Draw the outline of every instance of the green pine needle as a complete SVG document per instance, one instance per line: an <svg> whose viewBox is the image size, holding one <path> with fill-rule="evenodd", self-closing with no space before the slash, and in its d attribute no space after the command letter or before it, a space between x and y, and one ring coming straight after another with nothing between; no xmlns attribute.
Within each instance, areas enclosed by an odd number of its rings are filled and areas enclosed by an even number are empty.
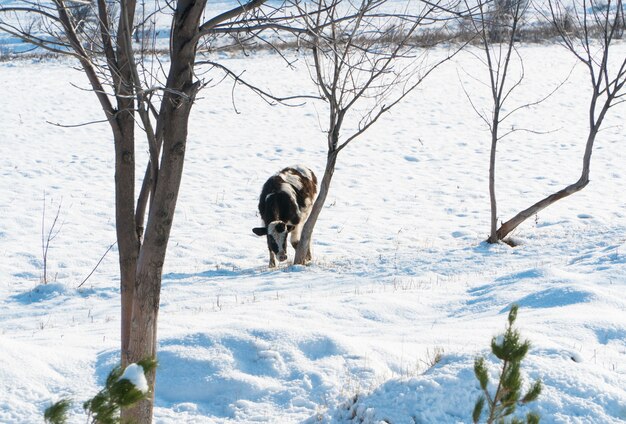
<svg viewBox="0 0 626 424"><path fill-rule="evenodd" d="M508 316L508 321L510 326L512 326L516 320L519 306L517 304L513 304L512 306L511 304L511 309Z"/></svg>
<svg viewBox="0 0 626 424"><path fill-rule="evenodd" d="M71 401L68 399L62 399L49 407L45 410L44 415L44 419L47 424L65 424L67 421L67 413L71 405Z"/></svg>
<svg viewBox="0 0 626 424"><path fill-rule="evenodd" d="M491 343L491 348L492 352L498 359L503 360L507 360L507 354L504 345L505 340L504 339L502 340L498 337L493 337ZM501 342L502 344L499 343Z"/></svg>
<svg viewBox="0 0 626 424"><path fill-rule="evenodd" d="M510 364L503 373L501 378L503 387L509 391L513 393L518 393L521 387L522 380L521 379L520 367L521 363L519 362L511 362Z"/></svg>
<svg viewBox="0 0 626 424"><path fill-rule="evenodd" d="M537 380L530 389L527 394L523 397L522 402L523 404L528 403L533 401L536 400L541 393L542 389L542 384L541 380Z"/></svg>
<svg viewBox="0 0 626 424"><path fill-rule="evenodd" d="M484 396L480 396L475 405L472 416L473 420L473 423L476 424L478 423L482 414L483 409L485 402L485 398Z"/></svg>
<svg viewBox="0 0 626 424"><path fill-rule="evenodd" d="M126 379L123 379L118 381L111 387L110 392L110 396L112 401L117 404L123 407L131 405L145 398L146 394L137 389L133 383Z"/></svg>
<svg viewBox="0 0 626 424"><path fill-rule="evenodd" d="M104 390L109 389L112 385L116 384L115 383L123 373L123 370L120 364L112 369L107 377Z"/></svg>
<svg viewBox="0 0 626 424"><path fill-rule="evenodd" d="M516 404L514 403L505 408L502 414L502 416L507 416L511 415L515 412L516 408Z"/></svg>
<svg viewBox="0 0 626 424"><path fill-rule="evenodd" d="M485 359L481 357L480 358L476 358L474 366L474 371L476 376L479 381L480 385L483 390L487 390L489 380L488 373L485 363Z"/></svg>
<svg viewBox="0 0 626 424"><path fill-rule="evenodd" d="M526 417L526 423L529 424L539 424L540 420L540 416L536 413L532 412L530 413L528 413Z"/></svg>
<svg viewBox="0 0 626 424"><path fill-rule="evenodd" d="M156 359L152 358L146 358L136 363L139 365L144 369L144 373L149 373L156 369L158 365L158 363Z"/></svg>

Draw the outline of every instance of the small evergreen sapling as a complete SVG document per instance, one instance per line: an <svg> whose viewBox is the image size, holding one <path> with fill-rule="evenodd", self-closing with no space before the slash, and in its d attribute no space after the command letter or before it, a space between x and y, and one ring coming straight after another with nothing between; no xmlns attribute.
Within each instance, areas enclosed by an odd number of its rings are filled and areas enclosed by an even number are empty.
<svg viewBox="0 0 626 424"><path fill-rule="evenodd" d="M508 317L508 324L504 335L493 337L491 343L492 353L503 362L496 391L492 397L488 391L489 379L487 366L483 357L475 358L474 371L484 394L480 396L475 405L472 418L475 424L479 422L486 403L488 407L487 424L498 423L505 423L506 418L514 413L518 404L526 404L537 399L543 387L540 380L536 381L522 398L521 393L522 380L520 373L521 363L530 348L530 343L527 339L521 343L519 330L512 328L517 316L518 306L513 304ZM528 413L525 420L514 417L510 420L510 424L538 424L540 419L537 413Z"/></svg>
<svg viewBox="0 0 626 424"><path fill-rule="evenodd" d="M135 364L131 364L123 370L120 366L116 367L109 373L104 387L98 394L88 401L84 402L83 407L87 413L89 423L106 424L120 424L120 414L121 408L133 405L137 402L146 398L150 393L144 374L153 370L157 364L154 359L146 359ZM67 420L67 414L71 401L67 399L63 399L46 409L44 414L45 422L49 424L64 424Z"/></svg>
<svg viewBox="0 0 626 424"><path fill-rule="evenodd" d="M67 413L71 404L71 400L67 399L62 399L46 409L44 415L44 419L47 424L65 424L67 421Z"/></svg>

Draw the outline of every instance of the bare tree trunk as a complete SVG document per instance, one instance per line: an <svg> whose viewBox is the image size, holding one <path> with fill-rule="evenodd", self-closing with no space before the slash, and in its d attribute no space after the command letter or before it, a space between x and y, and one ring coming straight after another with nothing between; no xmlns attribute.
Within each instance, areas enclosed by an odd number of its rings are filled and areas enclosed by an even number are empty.
<svg viewBox="0 0 626 424"><path fill-rule="evenodd" d="M136 267L140 246L136 233L135 212L135 106L132 79L131 58L128 57L128 52L132 52L132 46L127 44L131 38L123 35L132 31L128 23L134 22L135 0L122 2L121 18L118 25L117 50L117 60L115 65L118 73L116 77L118 86L116 91L117 109L115 117L120 134L114 134L116 167L115 178L116 208L116 224L120 270L121 312L121 357L123 366L128 365L127 356L130 339L130 325L132 313L133 292L135 285Z"/></svg>
<svg viewBox="0 0 626 424"><path fill-rule="evenodd" d="M301 265L305 265L311 258L311 247L312 234L318 218L325 203L334 171L339 151L335 150L328 153L324 174L320 184L318 195L314 203L310 214L303 228L300 240L294 258L294 264Z"/></svg>
<svg viewBox="0 0 626 424"><path fill-rule="evenodd" d="M504 103L513 90L520 85L523 74L508 88L507 81L512 54L515 49L514 43L519 29L518 24L524 12L520 0L511 4L511 10L498 10L506 6L491 5L487 2L478 2L477 15L470 15L472 25L481 43L481 48L485 54L485 62L487 66L493 105L490 117L478 110L470 99L471 104L475 111L489 127L491 137L490 150L488 185L490 205L490 229L487 243L495 243L499 241L497 230L498 211L497 207L496 184L497 148L499 138L499 125L501 121L501 113ZM470 4L466 0L465 5L470 9ZM486 7L490 7L494 9L490 11ZM503 42L501 44L494 41Z"/></svg>
<svg viewBox="0 0 626 424"><path fill-rule="evenodd" d="M132 151L134 147L134 137L133 130L134 124L131 113L126 113L132 120L119 124L123 129L123 133L115 139L116 161L115 184L116 210L116 224L120 273L121 307L121 338L122 364L126 367L130 335L130 326L132 310L133 292L135 285L136 266L139 252L139 242L136 236L134 214L134 192L135 176L134 155Z"/></svg>
<svg viewBox="0 0 626 424"><path fill-rule="evenodd" d="M497 226L497 205L495 189L495 178L496 156L498 137L498 114L496 109L496 114L494 118L492 136L490 156L489 179L490 209L491 209L490 222L490 235L487 241L490 243L498 243Z"/></svg>
<svg viewBox="0 0 626 424"><path fill-rule="evenodd" d="M161 164L153 201L154 208L150 208L145 235L145 239L138 258L131 324L131 334L128 355L129 362L136 362L146 358L156 358L157 325L162 277L162 270L181 182L188 131L188 120L199 85L194 79L193 73L200 19L203 11L205 2L186 0L177 3L172 32L171 64L166 85L168 89L162 102L159 116L163 123L163 144ZM145 400L122 412L122 420L143 424L152 422L154 391L151 399ZM155 388L155 371L146 376L150 387Z"/></svg>
<svg viewBox="0 0 626 424"><path fill-rule="evenodd" d="M498 239L503 239L527 219L554 203L579 191L586 187L589 182L591 156L595 139L598 131L599 126L591 129L586 145L581 175L578 181L550 195L522 211L506 222L501 225L497 232Z"/></svg>

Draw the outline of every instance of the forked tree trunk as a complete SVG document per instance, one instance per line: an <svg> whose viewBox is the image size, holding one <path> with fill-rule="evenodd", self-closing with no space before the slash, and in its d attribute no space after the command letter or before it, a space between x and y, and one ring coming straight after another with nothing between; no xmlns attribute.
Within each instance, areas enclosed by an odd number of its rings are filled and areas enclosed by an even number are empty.
<svg viewBox="0 0 626 424"><path fill-rule="evenodd" d="M163 98L159 118L163 123L163 143L161 163L158 179L147 222L144 242L137 262L128 354L127 358L128 362L136 362L146 358L156 358L157 322L159 307L163 265L182 177L184 158L186 147L189 115L199 84L194 82L193 73L200 19L206 2L199 2L187 0L177 2L172 32L171 64L166 85L168 89ZM143 424L151 423L152 419L155 379L155 371L146 376L152 392L151 398L140 402L131 408L122 411L122 421Z"/></svg>
<svg viewBox="0 0 626 424"><path fill-rule="evenodd" d="M336 150L328 153L324 174L319 187L318 195L314 203L310 214L303 228L300 240L295 253L294 262L295 265L305 265L311 259L310 252L312 252L312 234L318 218L325 203L329 190L330 185L335 168L337 157L339 152Z"/></svg>
<svg viewBox="0 0 626 424"><path fill-rule="evenodd" d="M581 175L578 181L550 195L522 211L506 222L497 230L497 235L498 239L503 239L527 219L554 203L579 191L586 187L589 182L591 154L592 156L594 142L599 128L599 123L592 127L589 134L584 155Z"/></svg>

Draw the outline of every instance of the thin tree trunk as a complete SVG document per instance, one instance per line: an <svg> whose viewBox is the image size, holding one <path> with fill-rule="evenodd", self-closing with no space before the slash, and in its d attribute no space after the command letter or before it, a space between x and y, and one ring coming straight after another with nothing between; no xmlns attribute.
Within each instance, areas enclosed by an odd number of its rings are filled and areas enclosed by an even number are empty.
<svg viewBox="0 0 626 424"><path fill-rule="evenodd" d="M318 195L314 203L310 214L303 228L301 236L294 259L294 264L301 265L305 265L310 258L312 234L318 218L325 203L335 168L338 152L339 151L335 150L328 153L326 165L323 177L319 189Z"/></svg>
<svg viewBox="0 0 626 424"><path fill-rule="evenodd" d="M494 125L492 133L492 137L490 157L489 178L490 209L491 210L490 219L490 236L487 241L490 243L497 243L498 239L497 232L497 205L495 189L495 179L496 157L498 134L498 124L497 120L498 118L496 113L496 118L494 118Z"/></svg>
<svg viewBox="0 0 626 424"><path fill-rule="evenodd" d="M583 162L583 166L581 175L578 181L550 195L522 211L506 222L497 230L497 235L498 239L503 239L527 219L532 216L561 199L569 196L581 190L587 186L589 182L591 156L593 149L593 145L598 131L599 125L591 128L587 142Z"/></svg>

